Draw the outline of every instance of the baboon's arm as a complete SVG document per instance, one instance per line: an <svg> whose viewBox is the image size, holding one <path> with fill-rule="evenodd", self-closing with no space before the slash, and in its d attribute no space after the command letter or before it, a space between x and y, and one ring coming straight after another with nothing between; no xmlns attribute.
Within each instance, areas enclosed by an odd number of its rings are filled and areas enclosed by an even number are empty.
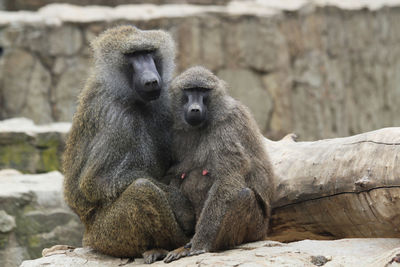
<svg viewBox="0 0 400 267"><path fill-rule="evenodd" d="M82 173L79 185L81 189L88 199L90 201L95 202L105 197L109 199L114 199L119 196L128 185L132 183L134 177L149 178L148 173L132 170L130 167L131 158L134 157L133 152L127 152L123 157L119 157L108 152L100 147L95 147L90 154Z"/></svg>
<svg viewBox="0 0 400 267"><path fill-rule="evenodd" d="M85 153L88 157L82 169L79 182L79 186L89 201L95 202L105 197L108 199L114 199L119 196L132 181L136 178L148 178L151 176L146 172L141 170L145 168L138 168L142 159L133 152L140 150L140 148L137 149L129 143L123 142L130 136L129 131L132 131L124 121L125 116L124 111L115 106L110 105L109 109L104 111L101 115L103 123L98 127L100 130L94 137L86 149ZM111 119L113 123L108 123Z"/></svg>

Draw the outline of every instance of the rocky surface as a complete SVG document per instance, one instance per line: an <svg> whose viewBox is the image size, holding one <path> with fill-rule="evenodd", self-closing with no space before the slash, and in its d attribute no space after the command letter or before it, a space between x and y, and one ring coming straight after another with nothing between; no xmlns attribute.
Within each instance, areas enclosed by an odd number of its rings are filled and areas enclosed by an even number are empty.
<svg viewBox="0 0 400 267"><path fill-rule="evenodd" d="M0 169L11 168L30 173L42 173L61 169L61 158L65 143L65 139L72 123L53 123L53 124L37 126L31 120L24 118L16 118L0 121Z"/></svg>
<svg viewBox="0 0 400 267"><path fill-rule="evenodd" d="M272 241L263 241L246 244L234 249L218 253L209 253L191 257L184 258L168 264L161 262L154 263L150 266L172 266L176 267L181 266L234 266L247 267L276 266L327 266L358 266L362 267L371 266L397 266L398 263L391 261L400 251L400 239L343 239L334 241L317 241L307 240L285 244ZM73 250L62 250L57 252L58 254L30 261L24 261L21 267L56 266L127 266L149 266L143 264L143 259L140 258L133 261L128 259L113 258L99 254L87 248L80 248Z"/></svg>
<svg viewBox="0 0 400 267"><path fill-rule="evenodd" d="M62 243L67 243L76 246L81 245L82 233L82 227L77 217L65 205L61 192L63 177L59 172L51 172L46 174L24 175L15 170L0 170L0 265L4 267L11 267L18 266L24 260L40 257L43 248Z"/></svg>
<svg viewBox="0 0 400 267"><path fill-rule="evenodd" d="M130 4L155 4L159 5L164 4L187 4L210 5L210 4L217 5L223 5L228 3L232 0L0 0L0 9L7 10L35 10L46 5L54 3L65 3L84 6L89 5L95 5L114 6ZM241 0L244 1L250 1L248 0Z"/></svg>
<svg viewBox="0 0 400 267"><path fill-rule="evenodd" d="M109 27L121 24L133 24L145 29L161 28L171 32L177 43L178 56L177 61L178 71L197 64L204 65L229 82L232 94L249 106L264 134L276 140L289 132L296 132L302 140L308 140L350 135L399 124L400 94L400 29L397 24L400 19L400 0L361 1L329 0L301 0L275 1L234 1L222 6L168 5L132 5L113 7L80 7L60 4L47 6L36 12L0 12L0 119L21 116L31 118L37 123L47 123L55 121L70 121L76 108L76 98L90 70L91 53L88 44L97 34Z"/></svg>

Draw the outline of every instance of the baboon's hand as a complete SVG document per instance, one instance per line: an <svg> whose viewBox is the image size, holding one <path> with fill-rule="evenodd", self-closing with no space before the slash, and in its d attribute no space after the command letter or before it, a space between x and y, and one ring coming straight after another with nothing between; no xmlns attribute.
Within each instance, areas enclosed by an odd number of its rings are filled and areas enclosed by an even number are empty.
<svg viewBox="0 0 400 267"><path fill-rule="evenodd" d="M190 247L187 247L187 244L186 246L178 248L168 253L164 260L165 263L169 263L171 262L187 256L188 256L190 251Z"/></svg>
<svg viewBox="0 0 400 267"><path fill-rule="evenodd" d="M146 264L150 264L158 260L161 260L165 258L168 253L168 251L163 249L153 249L151 250L145 251L142 255Z"/></svg>

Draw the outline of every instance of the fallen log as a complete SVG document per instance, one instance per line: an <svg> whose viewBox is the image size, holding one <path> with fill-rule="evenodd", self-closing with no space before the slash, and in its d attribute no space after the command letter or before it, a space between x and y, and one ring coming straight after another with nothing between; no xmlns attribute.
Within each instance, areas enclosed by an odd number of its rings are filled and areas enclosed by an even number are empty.
<svg viewBox="0 0 400 267"><path fill-rule="evenodd" d="M349 137L323 140L312 142L296 142L293 135L289 135L280 141L275 142L265 139L265 144L271 159L277 179L277 191L273 206L273 212L270 224L270 239L285 242L307 239L333 239L355 237L400 237L400 128L386 128Z"/></svg>

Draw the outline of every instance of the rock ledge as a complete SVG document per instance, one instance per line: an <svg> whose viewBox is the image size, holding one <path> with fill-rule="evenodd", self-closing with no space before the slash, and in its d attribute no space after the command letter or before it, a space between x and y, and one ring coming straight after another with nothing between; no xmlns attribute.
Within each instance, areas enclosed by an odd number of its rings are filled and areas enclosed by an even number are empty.
<svg viewBox="0 0 400 267"><path fill-rule="evenodd" d="M226 251L219 253L208 253L197 256L184 258L169 264L169 266L273 266L391 266L391 260L396 254L400 252L400 239L381 239L346 239L331 241L321 241L307 240L285 244L273 241L262 241L243 245L231 250ZM113 258L99 254L88 248L78 248L74 250L59 251L59 254L54 255L29 261L24 261L20 267L55 266L79 266L83 265L87 267L96 266L149 266L143 264L143 259L137 259L133 261L128 259ZM167 266L164 262L155 262L152 266Z"/></svg>

